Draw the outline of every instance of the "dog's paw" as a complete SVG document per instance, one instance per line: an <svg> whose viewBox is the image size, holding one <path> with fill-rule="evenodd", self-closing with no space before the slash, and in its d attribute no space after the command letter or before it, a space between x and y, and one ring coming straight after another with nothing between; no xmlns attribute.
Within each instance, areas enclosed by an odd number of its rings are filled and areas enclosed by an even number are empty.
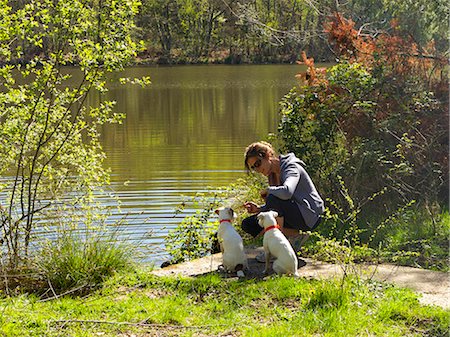
<svg viewBox="0 0 450 337"><path fill-rule="evenodd" d="M224 266L223 265L219 265L217 270L221 273L226 273L226 270Z"/></svg>

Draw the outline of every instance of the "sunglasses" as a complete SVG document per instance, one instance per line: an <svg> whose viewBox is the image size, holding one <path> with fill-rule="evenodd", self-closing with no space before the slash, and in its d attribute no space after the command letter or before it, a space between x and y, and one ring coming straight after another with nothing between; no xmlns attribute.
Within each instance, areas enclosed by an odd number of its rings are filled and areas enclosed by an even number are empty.
<svg viewBox="0 0 450 337"><path fill-rule="evenodd" d="M250 166L250 167L251 170L255 170L260 167L262 162L261 163L261 159L258 158L252 166Z"/></svg>

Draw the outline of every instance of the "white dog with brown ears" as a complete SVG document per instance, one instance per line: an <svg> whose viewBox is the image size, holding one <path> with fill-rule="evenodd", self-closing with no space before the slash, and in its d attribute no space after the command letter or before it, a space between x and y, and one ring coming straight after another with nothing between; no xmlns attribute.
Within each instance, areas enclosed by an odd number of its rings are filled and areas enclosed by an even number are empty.
<svg viewBox="0 0 450 337"><path fill-rule="evenodd" d="M273 264L273 270L278 274L290 274L296 277L299 276L297 269L298 269L298 262L297 257L289 241L281 231L279 225L277 225L276 218L279 214L274 211L268 211L266 212L262 212L257 215L257 218L260 226L264 228L264 234L263 243L265 254L265 268L264 273L269 272L270 258L272 254L276 258Z"/></svg>
<svg viewBox="0 0 450 337"><path fill-rule="evenodd" d="M239 234L232 225L232 221L235 217L234 212L230 207L222 207L214 212L218 214L220 223L217 234L222 254L222 262L223 266L227 272L237 272L237 277L244 277L245 275L243 271L248 268L248 264L247 257L244 251L243 240Z"/></svg>

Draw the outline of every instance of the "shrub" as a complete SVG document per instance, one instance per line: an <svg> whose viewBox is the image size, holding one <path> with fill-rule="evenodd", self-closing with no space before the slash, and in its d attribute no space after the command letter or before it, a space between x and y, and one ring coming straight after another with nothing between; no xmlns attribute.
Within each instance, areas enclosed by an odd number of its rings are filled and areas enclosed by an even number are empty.
<svg viewBox="0 0 450 337"><path fill-rule="evenodd" d="M185 217L180 224L173 229L169 230L168 234L165 239L166 246L166 250L171 256L171 263L177 263L190 260L208 255L213 250L213 236L217 228L216 224L212 218L215 210L219 205L220 196L216 191L209 193L199 193L183 202L181 206L176 212L182 212L187 203L192 203L192 206L198 210L194 213Z"/></svg>
<svg viewBox="0 0 450 337"><path fill-rule="evenodd" d="M177 263L187 261L208 255L213 250L213 237L215 230L214 223L207 220L203 221L204 217L196 215L185 217L177 227L169 232L166 238L166 246L168 253L172 256L171 263Z"/></svg>
<svg viewBox="0 0 450 337"><path fill-rule="evenodd" d="M92 233L88 231L84 237L74 232L66 232L53 241L49 242L39 249L34 260L34 265L37 272L50 287L52 292L60 293L69 291L84 292L89 289L98 287L105 280L116 272L132 268L133 262L134 251L132 247L118 241L115 234L109 234L101 235L98 233ZM55 294L50 293L53 297Z"/></svg>
<svg viewBox="0 0 450 337"><path fill-rule="evenodd" d="M327 220L320 228L324 236L341 240L338 246L393 251L404 248L401 258L421 260L421 265L442 265L441 247L427 248L433 237L445 237L443 226L436 226L442 211L448 207L448 84L445 60L434 52L432 45L423 47L403 36L397 27L393 26L391 34L381 33L377 38L363 37L358 34L353 22L337 14L326 27L330 38L341 58L337 64L325 70L316 68L313 60L302 55L307 71L298 76L304 81L281 101L281 118L278 135L280 152L293 152L307 163L307 168L321 193L327 200ZM424 256L440 256L440 262L432 261ZM397 238L394 245L390 240L391 235ZM438 240L439 247L448 240Z"/></svg>

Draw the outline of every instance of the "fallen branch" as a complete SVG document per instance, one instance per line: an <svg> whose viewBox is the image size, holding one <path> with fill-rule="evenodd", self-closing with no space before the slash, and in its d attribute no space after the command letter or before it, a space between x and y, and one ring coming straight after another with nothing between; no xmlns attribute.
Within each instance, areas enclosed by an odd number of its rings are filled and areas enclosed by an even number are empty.
<svg viewBox="0 0 450 337"><path fill-rule="evenodd" d="M66 295L79 291L88 286L88 284L84 284L80 286L69 290L59 295L54 292L53 287L52 288L49 280L50 287L54 295L54 296L47 298L39 300L38 302L45 302L57 299Z"/></svg>
<svg viewBox="0 0 450 337"><path fill-rule="evenodd" d="M162 328L181 329L199 329L212 328L222 326L227 326L223 324L215 325L189 326L177 325L171 325L151 323L146 323L147 319L141 322L119 322L115 321L95 320L84 320L74 319L72 320L52 320L47 323L51 324L54 323L58 324L62 324L63 328L66 324L77 323L102 324L115 325L124 325L131 326L150 327Z"/></svg>

